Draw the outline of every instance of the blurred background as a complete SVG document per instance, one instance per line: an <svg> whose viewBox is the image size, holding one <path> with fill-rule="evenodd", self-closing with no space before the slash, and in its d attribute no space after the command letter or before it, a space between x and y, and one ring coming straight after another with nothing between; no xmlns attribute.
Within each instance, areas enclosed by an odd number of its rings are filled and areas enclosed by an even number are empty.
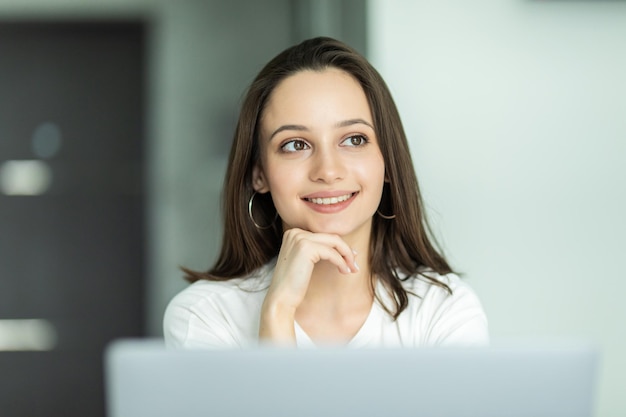
<svg viewBox="0 0 626 417"><path fill-rule="evenodd" d="M112 340L123 337L161 337L161 317L169 299L186 285L178 266L207 269L217 254L221 234L219 201L226 160L242 93L263 64L286 47L310 36L329 35L346 41L368 57L388 82L402 115L431 220L448 257L479 294L488 314L493 341L576 340L594 343L602 349L603 363L598 380L597 417L625 416L626 333L624 329L626 281L621 254L626 243L626 1L562 0L391 1L373 0L171 0L0 0L0 414L4 416L104 416L102 350Z"/></svg>

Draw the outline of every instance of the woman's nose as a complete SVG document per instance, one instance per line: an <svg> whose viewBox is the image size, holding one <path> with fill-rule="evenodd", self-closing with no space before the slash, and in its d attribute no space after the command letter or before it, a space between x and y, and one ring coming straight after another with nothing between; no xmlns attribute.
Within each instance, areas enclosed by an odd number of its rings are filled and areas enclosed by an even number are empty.
<svg viewBox="0 0 626 417"><path fill-rule="evenodd" d="M310 174L311 181L319 182L332 183L345 177L345 164L337 150L317 149L312 158L312 164Z"/></svg>

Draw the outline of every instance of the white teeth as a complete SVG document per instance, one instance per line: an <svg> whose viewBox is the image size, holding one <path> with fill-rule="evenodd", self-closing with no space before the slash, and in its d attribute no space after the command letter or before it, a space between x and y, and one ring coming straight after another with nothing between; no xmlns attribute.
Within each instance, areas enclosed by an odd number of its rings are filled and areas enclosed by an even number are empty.
<svg viewBox="0 0 626 417"><path fill-rule="evenodd" d="M345 195L336 197L326 198L310 198L306 199L306 200L315 204L325 205L336 204L347 200L353 195L351 194L347 194Z"/></svg>

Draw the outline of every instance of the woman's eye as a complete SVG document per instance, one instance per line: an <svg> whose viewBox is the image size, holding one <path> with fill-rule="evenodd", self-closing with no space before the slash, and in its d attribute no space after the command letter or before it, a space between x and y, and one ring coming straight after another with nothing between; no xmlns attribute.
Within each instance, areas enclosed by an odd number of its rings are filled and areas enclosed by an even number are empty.
<svg viewBox="0 0 626 417"><path fill-rule="evenodd" d="M284 152L295 152L304 150L308 149L308 147L307 143L302 140L292 140L290 141L285 143L281 146L281 150Z"/></svg>
<svg viewBox="0 0 626 417"><path fill-rule="evenodd" d="M362 135L354 135L345 139L342 143L345 145L349 146L353 146L355 147L365 145L368 141L366 137Z"/></svg>

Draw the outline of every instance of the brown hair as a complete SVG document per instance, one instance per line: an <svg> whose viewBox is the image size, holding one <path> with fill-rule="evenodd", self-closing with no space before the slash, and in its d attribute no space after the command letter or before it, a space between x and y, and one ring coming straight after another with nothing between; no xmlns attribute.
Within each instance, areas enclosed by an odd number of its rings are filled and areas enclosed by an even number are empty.
<svg viewBox="0 0 626 417"><path fill-rule="evenodd" d="M386 219L375 215L372 224L369 261L372 275L380 280L394 300L395 308L384 307L395 319L408 305L408 294L402 285L400 276L414 276L428 269L443 275L452 272L448 264L432 243L406 136L397 110L389 90L381 76L365 58L348 46L332 38L320 37L307 40L284 51L271 60L259 73L245 95L234 137L225 179L223 201L224 228L221 252L213 268L206 272L197 272L186 269L187 279L192 282L201 279L221 281L248 275L277 256L280 249L283 231L281 221L274 221L276 213L269 193L254 196L253 216L258 225L272 225L265 229L257 228L248 215L248 203L254 192L252 185L252 171L259 158L259 129L262 113L273 90L284 78L304 70L320 71L330 67L342 70L353 76L363 88L372 113L375 131L385 163L386 181L378 211L386 215L395 214L395 219ZM448 285L422 273L423 278L451 292ZM373 289L375 283L373 278L371 284Z"/></svg>

